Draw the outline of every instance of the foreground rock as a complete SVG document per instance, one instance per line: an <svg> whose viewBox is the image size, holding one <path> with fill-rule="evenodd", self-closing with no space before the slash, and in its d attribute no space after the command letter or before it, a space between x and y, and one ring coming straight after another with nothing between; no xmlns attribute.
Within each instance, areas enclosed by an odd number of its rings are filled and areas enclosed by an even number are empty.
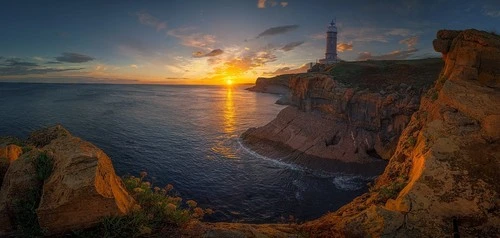
<svg viewBox="0 0 500 238"><path fill-rule="evenodd" d="M0 186L3 182L3 180L5 173L6 173L8 168L12 162L19 158L19 157L22 153L22 148L16 145L12 144L10 144L6 145L0 146Z"/></svg>
<svg viewBox="0 0 500 238"><path fill-rule="evenodd" d="M3 206L8 212L9 216L0 216L1 225L0 230L4 232L12 229L15 215L12 209L12 202L21 199L20 196L29 189L36 189L39 185L42 192L41 199L36 212L40 226L49 234L57 234L73 230L91 227L107 216L123 215L127 213L135 203L133 199L126 191L120 178L116 176L110 159L104 152L90 143L73 136L66 130L60 126L54 126L33 133L28 140L30 144L39 146L27 154L23 155L21 159L15 160L8 169L0 194L0 210ZM46 153L53 163L53 168L49 177L44 181L37 180L37 173L33 162L41 152Z"/></svg>
<svg viewBox="0 0 500 238"><path fill-rule="evenodd" d="M397 148L385 171L377 180L371 192L359 197L336 212L304 225L305 231L314 237L365 237L369 236L404 237L451 237L454 233L454 226L462 237L496 237L500 232L500 187L498 183L500 179L500 144L498 133L500 106L500 92L497 87L500 77L500 37L476 30L458 31L440 31L434 45L436 49L445 53L445 66L434 88L430 89L422 101L419 111L415 113L399 140Z"/></svg>
<svg viewBox="0 0 500 238"><path fill-rule="evenodd" d="M252 149L263 155L275 158L289 154L295 158L316 157L352 163L372 163L379 157L388 160L394 152L399 136L410 120L412 114L418 110L421 94L427 91L438 74L442 64L440 58L411 61L347 62L332 67L332 72L285 75L270 79L260 78L251 90L263 92L279 93L283 95L279 102L293 105L280 112L276 119L262 127L249 129L242 136L243 141ZM283 152L276 156L276 148Z"/></svg>
<svg viewBox="0 0 500 238"><path fill-rule="evenodd" d="M33 160L39 154L39 150L33 150L25 154L11 163L5 175L0 191L0 236L3 236L11 232L16 228L14 220L15 220L15 203L24 200L27 195L40 186L39 182L36 178L36 173Z"/></svg>

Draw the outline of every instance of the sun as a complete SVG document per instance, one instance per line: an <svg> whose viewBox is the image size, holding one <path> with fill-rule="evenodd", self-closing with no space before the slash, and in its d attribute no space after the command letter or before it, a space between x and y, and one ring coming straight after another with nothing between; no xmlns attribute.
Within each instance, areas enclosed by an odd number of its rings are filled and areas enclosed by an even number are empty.
<svg viewBox="0 0 500 238"><path fill-rule="evenodd" d="M225 80L226 85L230 86L233 85L233 79L231 78L226 78L226 82Z"/></svg>

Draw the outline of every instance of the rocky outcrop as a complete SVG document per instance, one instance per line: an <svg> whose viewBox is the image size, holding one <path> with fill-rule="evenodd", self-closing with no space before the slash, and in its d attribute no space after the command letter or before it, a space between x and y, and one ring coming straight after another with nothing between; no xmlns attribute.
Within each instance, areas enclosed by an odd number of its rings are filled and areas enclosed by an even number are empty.
<svg viewBox="0 0 500 238"><path fill-rule="evenodd" d="M370 192L359 197L336 212L304 225L303 229L313 237L364 237L368 236L401 237L447 237L457 233L462 237L496 237L500 232L500 187L497 183L500 179L500 141L498 135L498 121L500 110L500 92L497 87L499 81L498 66L500 55L500 36L474 30L464 31L440 31L434 44L436 49L446 54L444 68L435 85L422 99L419 110L413 115L411 121L400 137L397 148L384 172L376 181Z"/></svg>
<svg viewBox="0 0 500 238"><path fill-rule="evenodd" d="M410 120L412 114L418 109L421 95L428 89L438 74L442 64L438 58L414 61L344 62L332 68L332 75L328 73L311 73L279 76L275 79L259 79L252 90L266 92L275 92L276 87L282 89L286 86L288 90L280 100L293 106L285 109L270 123L262 127L249 129L241 137L246 145L261 154L274 158L286 156L301 160L301 158L316 157L345 162L365 163L377 161L373 158L389 159L394 152L399 136Z"/></svg>
<svg viewBox="0 0 500 238"><path fill-rule="evenodd" d="M0 191L0 236L4 236L16 228L14 223L15 217L15 203L21 201L29 194L39 186L39 182L37 181L35 167L32 160L38 155L39 151L37 150L33 150L28 153L23 154L22 156L11 163L5 175Z"/></svg>
<svg viewBox="0 0 500 238"><path fill-rule="evenodd" d="M126 191L120 179L115 173L109 157L101 150L90 143L72 136L62 128L51 131L53 127L49 129L42 138L55 138L42 149L48 151L54 163L54 168L50 177L45 181L41 201L37 213L41 227L47 229L52 233L57 233L73 229L90 227L106 216L121 215L128 213L134 203L133 198Z"/></svg>
<svg viewBox="0 0 500 238"><path fill-rule="evenodd" d="M2 184L3 180L3 178L8 168L13 161L19 158L19 157L22 153L22 148L18 146L13 144L8 144L10 145L0 146L0 185Z"/></svg>
<svg viewBox="0 0 500 238"><path fill-rule="evenodd" d="M76 229L82 229L90 227L99 222L103 217L125 215L135 203L134 199L127 193L120 178L116 175L110 159L104 152L90 143L73 136L61 126L59 125L34 132L27 141L37 147L12 163L8 170L0 192L0 211L4 211L0 217L0 232L7 232L12 229L16 215L12 207L12 202L20 200L27 191L41 189L41 197L36 212L40 227L48 234L57 234ZM40 153L46 154L52 161L52 170L49 177L40 182L40 176L35 161Z"/></svg>

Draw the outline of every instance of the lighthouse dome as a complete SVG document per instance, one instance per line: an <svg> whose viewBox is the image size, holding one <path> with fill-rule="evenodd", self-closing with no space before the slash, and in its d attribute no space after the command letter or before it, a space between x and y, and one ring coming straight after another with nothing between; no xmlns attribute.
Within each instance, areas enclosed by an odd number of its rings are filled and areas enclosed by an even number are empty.
<svg viewBox="0 0 500 238"><path fill-rule="evenodd" d="M332 21L328 27L328 32L337 32L337 28L335 23L332 19Z"/></svg>

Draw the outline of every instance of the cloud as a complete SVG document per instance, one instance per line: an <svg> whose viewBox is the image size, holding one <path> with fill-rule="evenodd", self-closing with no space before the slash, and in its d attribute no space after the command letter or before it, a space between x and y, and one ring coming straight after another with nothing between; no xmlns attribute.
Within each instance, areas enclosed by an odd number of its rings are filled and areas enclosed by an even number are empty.
<svg viewBox="0 0 500 238"><path fill-rule="evenodd" d="M5 63L4 65L8 67L34 67L38 66L38 64L31 62L23 61L19 59L15 58L9 58L11 59L7 59L4 61Z"/></svg>
<svg viewBox="0 0 500 238"><path fill-rule="evenodd" d="M401 44L405 44L407 45L409 49L414 49L416 45L418 42L418 36L412 36L412 37L404 39L398 42Z"/></svg>
<svg viewBox="0 0 500 238"><path fill-rule="evenodd" d="M386 54L375 56L374 56L369 52L362 52L358 54L357 60L363 61L364 60L399 60L406 59L413 55L413 54L419 50L415 49L409 49L407 50L397 50Z"/></svg>
<svg viewBox="0 0 500 238"><path fill-rule="evenodd" d="M351 51L353 48L353 44L351 43L339 43L338 45L337 43L337 48L338 52Z"/></svg>
<svg viewBox="0 0 500 238"><path fill-rule="evenodd" d="M493 6L488 6L488 5L483 7L483 11L482 11L484 15L495 18L500 17L500 9L495 9L495 7Z"/></svg>
<svg viewBox="0 0 500 238"><path fill-rule="evenodd" d="M292 42L287 44L280 49L284 51L286 51L284 52L290 51L299 46L303 44L305 42L303 41L299 41L295 42Z"/></svg>
<svg viewBox="0 0 500 238"><path fill-rule="evenodd" d="M346 41L365 42L380 42L385 43L389 42L392 38L396 36L403 37L408 37L408 36L421 33L421 31L416 30L412 30L404 28L372 28L362 27L360 28L349 28L341 29L339 35L342 39Z"/></svg>
<svg viewBox="0 0 500 238"><path fill-rule="evenodd" d="M28 75L37 74L43 74L55 72L71 71L84 69L82 68L56 68L44 67L38 64L33 62L25 61L15 58L5 59L3 64L0 64L0 76Z"/></svg>
<svg viewBox="0 0 500 238"><path fill-rule="evenodd" d="M131 64L130 67L136 69L139 67L135 64Z"/></svg>
<svg viewBox="0 0 500 238"><path fill-rule="evenodd" d="M274 0L257 0L257 7L263 9L261 8L266 8L266 5L270 5L272 7L278 6L278 2ZM286 7L288 4L288 2L283 1L279 2L279 3L282 7Z"/></svg>
<svg viewBox="0 0 500 238"><path fill-rule="evenodd" d="M82 63L94 60L94 58L89 56L77 53L70 53L66 52L61 55L62 56L55 57L56 60L60 62L75 63Z"/></svg>
<svg viewBox="0 0 500 238"><path fill-rule="evenodd" d="M148 13L144 11L141 11L136 14L136 15L138 18L139 22L145 25L153 27L158 31L165 29L167 28L166 22L162 21Z"/></svg>
<svg viewBox="0 0 500 238"><path fill-rule="evenodd" d="M215 49L207 53L200 51L195 52L192 54L194 58L210 57L217 56L221 54L223 54L223 50L219 49Z"/></svg>
<svg viewBox="0 0 500 238"><path fill-rule="evenodd" d="M280 68L279 68L272 72L266 72L263 74L272 76L277 75L288 74L292 74L305 73L309 69L309 65L307 64L305 64L297 68L284 67Z"/></svg>
<svg viewBox="0 0 500 238"><path fill-rule="evenodd" d="M191 78L183 77L165 77L165 79L170 80L184 80L189 79Z"/></svg>
<svg viewBox="0 0 500 238"><path fill-rule="evenodd" d="M265 8L265 6L266 0L258 0L257 5L258 8Z"/></svg>
<svg viewBox="0 0 500 238"><path fill-rule="evenodd" d="M195 28L177 28L179 29L175 29L168 31L167 35L173 36L181 40L181 44L186 46L198 48L209 48L215 44L216 42L216 38L214 35L198 33L194 32Z"/></svg>
<svg viewBox="0 0 500 238"><path fill-rule="evenodd" d="M257 36L256 38L262 38L260 37L275 35L282 34L295 30L300 26L296 25L284 25L286 26L281 26L269 28L264 31Z"/></svg>

